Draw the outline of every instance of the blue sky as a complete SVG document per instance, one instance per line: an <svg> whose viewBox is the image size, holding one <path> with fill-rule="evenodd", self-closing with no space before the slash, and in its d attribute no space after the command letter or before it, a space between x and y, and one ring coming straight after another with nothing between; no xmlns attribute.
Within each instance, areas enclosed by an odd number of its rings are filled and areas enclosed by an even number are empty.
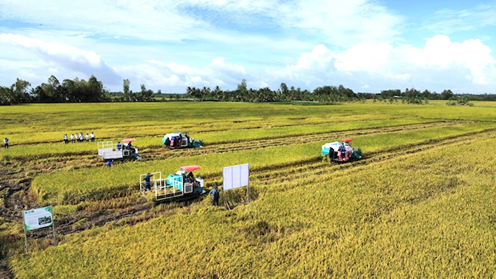
<svg viewBox="0 0 496 279"><path fill-rule="evenodd" d="M412 88L439 92L447 88L456 93L496 93L496 0L480 1L442 0L438 1L348 0L263 1L259 0L185 0L181 1L163 0L67 1L1 0L0 8L0 86L10 86L18 78L30 81L33 87L45 83L52 74L61 81L74 78L87 79L93 74L111 91L122 91L122 79L129 79L132 90L139 91L142 83L149 89L170 93L184 93L187 87L219 87L224 90L233 90L245 78L249 87L256 89L266 87L276 90L283 82L290 86L311 90L319 86L341 84L357 92L379 92L383 90Z"/></svg>

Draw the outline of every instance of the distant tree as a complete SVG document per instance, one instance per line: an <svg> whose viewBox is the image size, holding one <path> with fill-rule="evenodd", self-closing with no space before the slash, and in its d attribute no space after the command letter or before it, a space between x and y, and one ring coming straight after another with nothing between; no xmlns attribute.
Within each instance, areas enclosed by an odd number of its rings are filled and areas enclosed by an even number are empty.
<svg viewBox="0 0 496 279"><path fill-rule="evenodd" d="M222 93L223 93L219 86L216 86L212 93L213 94L213 98L216 100L221 100L222 98Z"/></svg>
<svg viewBox="0 0 496 279"><path fill-rule="evenodd" d="M285 83L281 83L280 88L280 92L281 96L278 97L280 101L281 100L291 100L291 96L289 92L288 87Z"/></svg>
<svg viewBox="0 0 496 279"><path fill-rule="evenodd" d="M442 99L444 100L448 100L452 99L454 95L452 91L448 89L449 90L443 90L441 94Z"/></svg>
<svg viewBox="0 0 496 279"><path fill-rule="evenodd" d="M65 79L62 83L62 87L65 89L66 93L66 97L68 102L78 102L80 101L80 97L82 94L81 89L79 86L79 79L76 78L75 80Z"/></svg>
<svg viewBox="0 0 496 279"><path fill-rule="evenodd" d="M400 89L397 89L393 90L383 90L381 91L381 95L383 99L392 99L392 98L401 96L401 91Z"/></svg>
<svg viewBox="0 0 496 279"><path fill-rule="evenodd" d="M153 91L151 90L147 90L145 85L143 84L139 87L141 87L141 91L139 96L138 99L139 101L146 102L150 102L154 101L153 95Z"/></svg>
<svg viewBox="0 0 496 279"><path fill-rule="evenodd" d="M12 88L1 86L0 89L0 105L12 105L13 103L13 93Z"/></svg>
<svg viewBox="0 0 496 279"><path fill-rule="evenodd" d="M235 98L237 102L238 101L246 101L248 98L248 91L246 81L247 80L243 79L240 84L238 84L236 92L237 93Z"/></svg>
<svg viewBox="0 0 496 279"><path fill-rule="evenodd" d="M430 91L426 89L427 90L425 90L421 93L421 97L425 99L429 99L431 97L431 93Z"/></svg>
<svg viewBox="0 0 496 279"><path fill-rule="evenodd" d="M129 79L124 79L123 82L123 86L124 100L127 102L131 101L130 100L130 83Z"/></svg>
<svg viewBox="0 0 496 279"><path fill-rule="evenodd" d="M86 102L99 102L104 100L104 90L102 82L98 81L96 77L92 74L87 83L87 91L86 89L87 95L86 93L87 98Z"/></svg>
<svg viewBox="0 0 496 279"><path fill-rule="evenodd" d="M28 93L28 89L32 85L27 81L17 78L16 82L9 88L3 86L0 92L0 103L5 104L14 105L30 101L30 97Z"/></svg>
<svg viewBox="0 0 496 279"><path fill-rule="evenodd" d="M208 99L211 95L211 89L208 87L203 87L200 92L200 94L199 99L202 100Z"/></svg>

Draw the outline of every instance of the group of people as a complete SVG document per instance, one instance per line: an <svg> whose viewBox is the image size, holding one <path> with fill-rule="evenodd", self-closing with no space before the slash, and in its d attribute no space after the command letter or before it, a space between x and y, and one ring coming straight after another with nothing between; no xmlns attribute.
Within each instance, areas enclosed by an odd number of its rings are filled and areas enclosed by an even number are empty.
<svg viewBox="0 0 496 279"><path fill-rule="evenodd" d="M88 141L94 142L95 140L95 135L92 131L89 135L87 132L85 137L82 132L80 133L71 134L69 138L68 134L64 134L63 138L65 144L68 144L70 139L71 144L72 143L79 142L85 142L83 141L90 142Z"/></svg>

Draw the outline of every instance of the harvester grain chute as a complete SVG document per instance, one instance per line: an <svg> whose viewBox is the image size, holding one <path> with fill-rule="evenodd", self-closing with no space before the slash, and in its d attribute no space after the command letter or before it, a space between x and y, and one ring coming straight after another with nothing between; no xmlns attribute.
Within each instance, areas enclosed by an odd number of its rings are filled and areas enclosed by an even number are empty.
<svg viewBox="0 0 496 279"><path fill-rule="evenodd" d="M113 141L101 141L97 143L98 147L98 157L105 161L114 160L139 159L143 158L139 154L138 147L134 146L133 147L131 143L136 139L125 139L120 142L114 146Z"/></svg>
<svg viewBox="0 0 496 279"><path fill-rule="evenodd" d="M204 189L204 180L199 176L195 177L193 172L201 168L200 166L194 165L183 166L174 174L169 174L166 178L162 178L161 172L158 172L140 175L140 192L146 197L148 197L146 186L147 181L146 177L149 176L148 180L150 184L150 192L154 194L154 201L158 203L174 201L179 201L191 199L206 193Z"/></svg>
<svg viewBox="0 0 496 279"><path fill-rule="evenodd" d="M362 158L362 152L360 148L355 148L351 147L350 142L353 140L348 138L343 140L340 142L335 142L327 143L322 146L321 157L329 156L329 160L336 162L346 162L351 161L358 160Z"/></svg>
<svg viewBox="0 0 496 279"><path fill-rule="evenodd" d="M197 140L194 139L189 137L187 133L182 134L181 132L173 132L175 133L170 133L163 136L162 143L163 143L165 147L167 147L171 149L194 148L202 148L203 146L203 142L201 139Z"/></svg>

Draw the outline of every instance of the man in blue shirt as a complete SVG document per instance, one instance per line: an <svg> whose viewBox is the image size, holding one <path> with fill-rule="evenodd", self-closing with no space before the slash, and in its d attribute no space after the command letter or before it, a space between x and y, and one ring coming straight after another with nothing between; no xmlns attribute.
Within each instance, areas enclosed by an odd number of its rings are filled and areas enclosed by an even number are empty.
<svg viewBox="0 0 496 279"><path fill-rule="evenodd" d="M218 207L219 203L219 190L217 189L217 185L215 185L213 189L210 192L210 193L212 196L212 204L213 206L217 205Z"/></svg>
<svg viewBox="0 0 496 279"><path fill-rule="evenodd" d="M147 174L143 179L144 182L145 180L145 187L143 191L145 192L146 191L151 191L151 185L150 180L153 175L149 173L147 173Z"/></svg>

